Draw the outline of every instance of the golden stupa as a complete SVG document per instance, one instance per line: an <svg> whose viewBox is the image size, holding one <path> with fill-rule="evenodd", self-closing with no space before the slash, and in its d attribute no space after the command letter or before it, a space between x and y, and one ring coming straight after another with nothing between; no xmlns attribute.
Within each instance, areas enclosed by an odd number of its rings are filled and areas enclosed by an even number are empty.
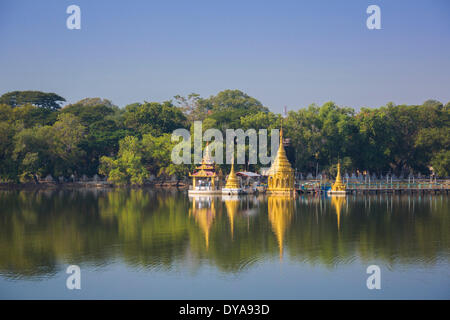
<svg viewBox="0 0 450 320"><path fill-rule="evenodd" d="M230 174L229 174L224 188L222 188L222 193L229 194L237 194L242 193L243 190L240 186L239 180L236 174L235 175L234 164L234 159L232 159L231 169Z"/></svg>
<svg viewBox="0 0 450 320"><path fill-rule="evenodd" d="M268 186L267 193L270 194L295 195L294 180L294 171L287 157L283 144L283 131L281 128L280 133L280 137L279 148L277 154L273 163L269 170Z"/></svg>
<svg viewBox="0 0 450 320"><path fill-rule="evenodd" d="M330 189L329 193L340 194L346 194L346 186L343 184L340 171L340 162L338 162L337 169L337 174L335 182L332 186L331 191Z"/></svg>

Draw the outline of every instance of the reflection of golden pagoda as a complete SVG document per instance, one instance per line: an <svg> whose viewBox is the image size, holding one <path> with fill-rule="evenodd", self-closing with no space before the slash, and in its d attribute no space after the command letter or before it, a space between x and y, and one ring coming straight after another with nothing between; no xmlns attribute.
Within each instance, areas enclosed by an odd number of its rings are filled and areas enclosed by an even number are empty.
<svg viewBox="0 0 450 320"><path fill-rule="evenodd" d="M346 186L343 184L340 171L340 162L338 162L337 169L337 174L335 182L332 186L331 190L328 191L328 193L337 194L346 194Z"/></svg>
<svg viewBox="0 0 450 320"><path fill-rule="evenodd" d="M340 215L342 207L345 202L346 198L344 197L336 196L332 196L331 198L331 202L333 206L334 206L336 210L337 219L337 223L338 231L340 228Z"/></svg>
<svg viewBox="0 0 450 320"><path fill-rule="evenodd" d="M232 161L230 173L228 176L225 187L222 189L222 193L229 194L239 194L243 192L242 188L240 186L239 180L235 173L234 168L234 158Z"/></svg>
<svg viewBox="0 0 450 320"><path fill-rule="evenodd" d="M273 163L269 170L268 186L267 193L270 194L295 195L294 180L294 172L288 159L283 145L283 131L281 128L280 133L280 139L279 148L277 154Z"/></svg>
<svg viewBox="0 0 450 320"><path fill-rule="evenodd" d="M285 233L290 224L294 210L294 200L288 196L280 197L268 196L268 214L269 220L272 226L273 231L276 236L279 248L280 259L282 259L283 253L283 242Z"/></svg>
<svg viewBox="0 0 450 320"><path fill-rule="evenodd" d="M188 175L193 178L192 179L193 182L192 187L188 192L190 194L207 194L220 193L220 189L216 185L216 181L218 178L220 182L220 175L216 173L215 165L211 158L209 144L207 144L205 148L204 155L201 165L197 166L193 173Z"/></svg>
<svg viewBox="0 0 450 320"><path fill-rule="evenodd" d="M210 248L209 247L209 241L210 231L211 227L216 215L216 211L213 199L207 197L206 201L203 199L196 199L194 196L193 201L192 209L189 210L189 216L193 215L196 222L199 226L202 231L203 231L205 238L206 249Z"/></svg>
<svg viewBox="0 0 450 320"><path fill-rule="evenodd" d="M230 222L231 236L233 240L234 234L234 219L238 210L239 206L239 198L237 197L231 197L223 196L221 200L225 201L225 205L227 210L227 214Z"/></svg>

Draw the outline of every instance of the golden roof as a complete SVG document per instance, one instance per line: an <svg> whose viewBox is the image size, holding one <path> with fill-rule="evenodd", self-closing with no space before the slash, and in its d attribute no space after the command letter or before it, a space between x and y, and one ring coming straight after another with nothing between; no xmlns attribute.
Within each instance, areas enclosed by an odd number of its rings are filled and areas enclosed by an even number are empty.
<svg viewBox="0 0 450 320"><path fill-rule="evenodd" d="M209 142L208 141L204 151L204 155L202 159L202 163L198 166L196 168L193 174L189 173L189 176L194 177L216 177L217 175L215 171L215 168L214 163L211 158L210 150L209 146Z"/></svg>
<svg viewBox="0 0 450 320"><path fill-rule="evenodd" d="M332 191L344 191L346 190L346 186L343 184L340 171L340 162L338 162L337 169L337 174L335 182L332 186Z"/></svg>
<svg viewBox="0 0 450 320"><path fill-rule="evenodd" d="M268 172L268 175L272 175L279 172L284 173L293 173L294 171L286 155L286 153L283 144L283 131L281 128L280 133L280 137L279 148L276 156L274 161L271 166Z"/></svg>

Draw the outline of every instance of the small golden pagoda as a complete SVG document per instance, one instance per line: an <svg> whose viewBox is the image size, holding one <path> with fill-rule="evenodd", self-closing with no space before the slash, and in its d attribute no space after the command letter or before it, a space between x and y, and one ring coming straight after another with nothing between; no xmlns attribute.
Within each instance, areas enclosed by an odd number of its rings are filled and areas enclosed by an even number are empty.
<svg viewBox="0 0 450 320"><path fill-rule="evenodd" d="M202 163L198 166L196 168L192 174L190 172L189 176L192 177L192 188L188 193L212 193L215 191L220 192L216 186L216 179L220 178L220 176L216 171L215 165L211 158L209 148L209 144L206 144L204 155L202 159ZM196 183L200 181L200 184Z"/></svg>
<svg viewBox="0 0 450 320"><path fill-rule="evenodd" d="M346 186L343 184L340 171L340 162L338 162L337 169L337 174L335 182L332 186L331 191L330 189L329 193L340 194L346 194Z"/></svg>
<svg viewBox="0 0 450 320"><path fill-rule="evenodd" d="M234 168L234 159L232 159L231 169L230 174L229 174L224 188L222 189L222 193L229 194L238 194L243 192L242 188L240 186L239 180L235 173Z"/></svg>
<svg viewBox="0 0 450 320"><path fill-rule="evenodd" d="M280 139L279 148L277 154L273 163L269 170L268 186L267 193L270 194L280 194L285 195L289 194L293 195L295 194L294 181L294 171L287 157L283 144L283 131L281 128L280 135Z"/></svg>

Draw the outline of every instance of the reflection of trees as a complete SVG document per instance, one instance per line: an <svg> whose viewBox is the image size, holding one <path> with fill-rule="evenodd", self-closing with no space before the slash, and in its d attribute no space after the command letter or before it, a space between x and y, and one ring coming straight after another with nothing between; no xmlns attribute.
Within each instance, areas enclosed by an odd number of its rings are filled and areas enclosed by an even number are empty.
<svg viewBox="0 0 450 320"><path fill-rule="evenodd" d="M85 263L101 265L118 258L131 265L148 268L171 268L175 264L189 262L213 264L225 272L238 272L269 256L274 257L285 252L292 259L331 266L358 258L365 260L380 259L390 264L401 263L432 263L439 257L447 257L450 244L449 233L448 198L443 196L429 198L417 197L367 196L349 197L344 201L307 197L292 200L274 197L263 198L253 201L249 198L213 200L195 204L182 194L159 193L145 190L83 191L0 191L0 274L12 276L34 276L51 275L57 271L60 263Z"/></svg>
<svg viewBox="0 0 450 320"><path fill-rule="evenodd" d="M447 197L433 197L431 203L418 196L357 196L348 198L340 207L340 228L336 226L337 207L330 200L310 202L307 209L303 206L297 207L297 213L292 228L299 228L297 232L290 231L287 243L291 256L314 263L322 263L330 266L360 258L364 261L379 259L389 264L402 263L433 263L437 257L447 254L450 246L450 240L448 232L449 224L448 208L449 202ZM298 214L305 209L309 214Z"/></svg>

